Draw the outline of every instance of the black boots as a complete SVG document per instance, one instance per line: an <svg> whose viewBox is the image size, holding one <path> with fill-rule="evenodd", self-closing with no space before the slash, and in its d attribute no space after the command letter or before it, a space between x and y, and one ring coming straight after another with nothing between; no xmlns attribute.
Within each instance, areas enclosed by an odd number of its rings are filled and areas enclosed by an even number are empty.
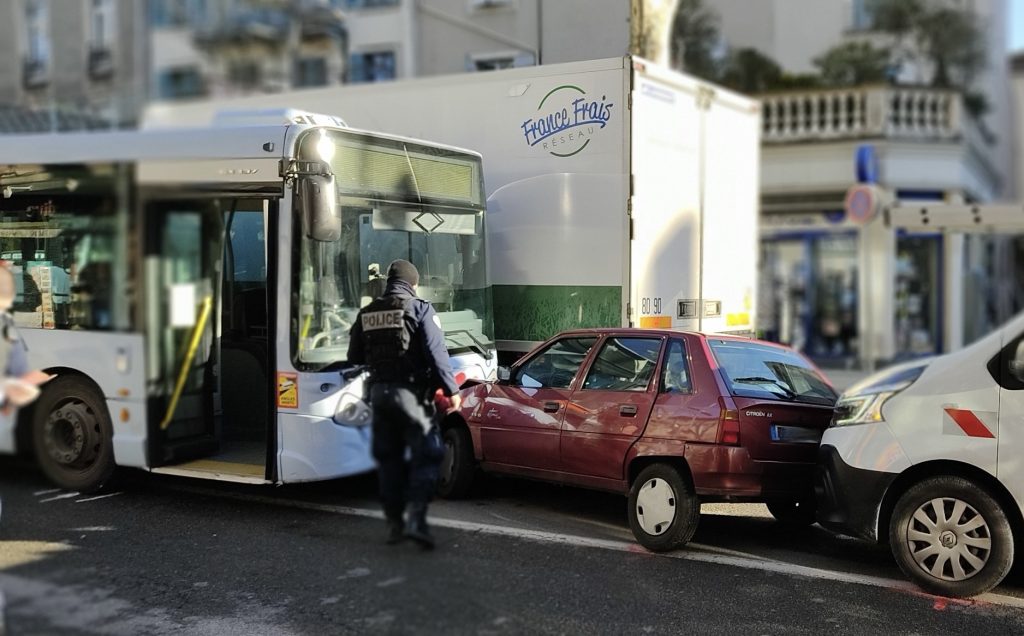
<svg viewBox="0 0 1024 636"><path fill-rule="evenodd" d="M435 539L430 533L426 520L426 506L415 507L410 511L408 523L405 529L405 537L414 540L423 550L430 550L434 548L435 544Z"/></svg>
<svg viewBox="0 0 1024 636"><path fill-rule="evenodd" d="M405 537L405 526L400 516L398 519L389 518L387 522L388 528L388 533L386 541L386 545L395 545L403 541Z"/></svg>

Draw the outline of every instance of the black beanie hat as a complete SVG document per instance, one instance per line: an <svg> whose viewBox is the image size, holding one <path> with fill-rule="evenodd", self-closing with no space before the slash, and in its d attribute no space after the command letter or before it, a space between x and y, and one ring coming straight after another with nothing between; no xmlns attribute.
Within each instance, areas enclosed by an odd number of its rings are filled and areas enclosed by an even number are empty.
<svg viewBox="0 0 1024 636"><path fill-rule="evenodd" d="M414 286L418 285L419 279L419 274L417 269L410 261L399 259L392 262L389 266L387 275L389 280L394 279L405 281L409 284Z"/></svg>

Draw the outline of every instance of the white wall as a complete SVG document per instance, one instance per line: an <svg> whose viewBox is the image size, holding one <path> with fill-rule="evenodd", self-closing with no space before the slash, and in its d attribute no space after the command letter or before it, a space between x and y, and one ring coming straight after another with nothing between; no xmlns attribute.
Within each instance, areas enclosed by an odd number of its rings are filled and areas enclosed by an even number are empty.
<svg viewBox="0 0 1024 636"><path fill-rule="evenodd" d="M852 10L850 0L707 0L707 6L719 12L721 19L721 33L729 48L754 48L772 58L786 70L793 73L815 72L813 59L842 40L843 35L850 25Z"/></svg>
<svg viewBox="0 0 1024 636"><path fill-rule="evenodd" d="M542 28L542 62L546 64L624 56L630 51L630 0L542 0L541 24Z"/></svg>

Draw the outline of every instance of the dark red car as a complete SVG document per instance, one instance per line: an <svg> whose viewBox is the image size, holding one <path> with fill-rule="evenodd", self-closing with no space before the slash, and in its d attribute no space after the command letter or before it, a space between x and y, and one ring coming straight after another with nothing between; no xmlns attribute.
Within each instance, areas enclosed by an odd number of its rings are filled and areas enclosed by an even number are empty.
<svg viewBox="0 0 1024 636"><path fill-rule="evenodd" d="M455 498L467 494L477 469L627 494L629 524L638 542L654 551L669 550L688 542L697 528L701 501L764 501L779 521L807 524L814 523L813 469L820 436L829 424L837 394L812 363L790 348L757 340L683 332L642 329L597 329L564 332L539 346L500 374L501 380L464 389L462 410L446 418L443 428L446 449L439 489L442 496Z"/></svg>

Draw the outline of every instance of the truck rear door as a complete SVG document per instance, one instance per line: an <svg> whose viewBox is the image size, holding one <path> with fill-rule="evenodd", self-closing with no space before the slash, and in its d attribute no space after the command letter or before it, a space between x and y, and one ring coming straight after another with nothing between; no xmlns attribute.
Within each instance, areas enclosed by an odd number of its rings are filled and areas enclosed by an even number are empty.
<svg viewBox="0 0 1024 636"><path fill-rule="evenodd" d="M636 69L633 82L631 123L631 164L632 178L629 285L632 326L647 328L677 328L698 330L697 309L699 293L700 258L700 176L701 172L700 119L695 80L690 85L679 86ZM668 77L684 78L676 73Z"/></svg>

